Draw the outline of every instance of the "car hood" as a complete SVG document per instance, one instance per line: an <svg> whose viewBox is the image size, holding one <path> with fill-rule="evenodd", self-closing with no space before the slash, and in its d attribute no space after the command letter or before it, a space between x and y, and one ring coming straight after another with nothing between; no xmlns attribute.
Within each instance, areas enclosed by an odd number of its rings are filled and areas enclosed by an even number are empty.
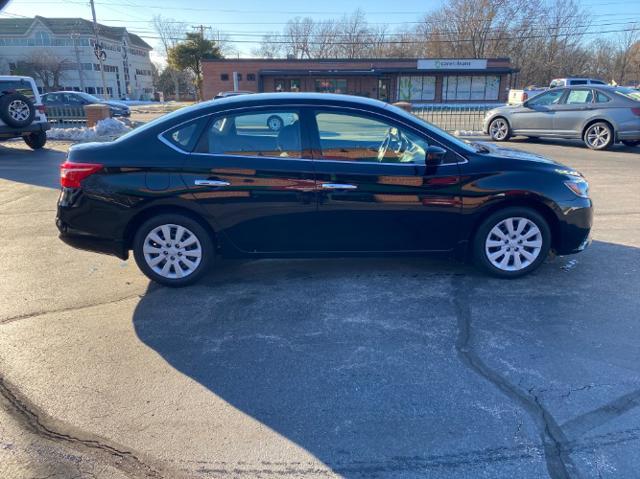
<svg viewBox="0 0 640 479"><path fill-rule="evenodd" d="M108 100L109 101L104 101L103 103L113 107L124 109L129 109L128 105L125 104L120 102Z"/></svg>
<svg viewBox="0 0 640 479"><path fill-rule="evenodd" d="M487 142L475 142L488 150L488 154L494 157L498 157L512 160L516 160L540 163L567 168L560 163L541 155L516 149L503 147Z"/></svg>

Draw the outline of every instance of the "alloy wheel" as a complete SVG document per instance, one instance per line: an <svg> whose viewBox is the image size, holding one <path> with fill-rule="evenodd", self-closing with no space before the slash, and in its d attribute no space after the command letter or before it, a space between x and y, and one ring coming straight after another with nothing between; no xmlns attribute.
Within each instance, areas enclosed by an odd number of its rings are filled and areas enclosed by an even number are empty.
<svg viewBox="0 0 640 479"><path fill-rule="evenodd" d="M29 118L30 112L28 104L21 100L17 99L9 103L8 111L11 118L17 121L24 121Z"/></svg>
<svg viewBox="0 0 640 479"><path fill-rule="evenodd" d="M194 273L202 261L202 246L196 235L184 226L173 224L165 224L153 228L144 239L143 248L144 259L149 267L156 273L164 278L173 279L184 278Z"/></svg>
<svg viewBox="0 0 640 479"><path fill-rule="evenodd" d="M531 265L539 257L543 244L541 229L530 219L522 217L511 217L502 220L491 229L485 241L485 254L492 265L502 271L519 271Z"/></svg>
<svg viewBox="0 0 640 479"><path fill-rule="evenodd" d="M507 122L504 119L498 118L491 123L490 128L490 134L493 139L500 141L506 139L509 129Z"/></svg>
<svg viewBox="0 0 640 479"><path fill-rule="evenodd" d="M604 125L600 124L596 124L591 127L587 130L586 136L586 140L592 148L596 149L600 149L609 144L611 136L611 132L609 128Z"/></svg>

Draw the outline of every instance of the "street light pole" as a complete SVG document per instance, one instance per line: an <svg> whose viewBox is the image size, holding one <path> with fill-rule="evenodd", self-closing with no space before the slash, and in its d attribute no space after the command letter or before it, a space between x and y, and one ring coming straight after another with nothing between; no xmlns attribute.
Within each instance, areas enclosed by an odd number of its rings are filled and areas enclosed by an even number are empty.
<svg viewBox="0 0 640 479"><path fill-rule="evenodd" d="M96 55L98 59L100 67L101 76L103 87L103 94L106 99L109 99L109 96L106 83L104 71L104 66L102 56L102 52L100 48L101 43L100 42L96 17L94 2L94 0L90 0L90 4L92 13L94 34L95 38L95 47Z"/></svg>

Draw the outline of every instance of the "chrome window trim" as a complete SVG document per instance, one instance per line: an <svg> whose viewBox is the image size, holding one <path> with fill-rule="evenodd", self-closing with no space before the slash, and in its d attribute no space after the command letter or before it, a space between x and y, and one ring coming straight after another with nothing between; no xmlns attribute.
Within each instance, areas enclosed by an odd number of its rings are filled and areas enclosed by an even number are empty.
<svg viewBox="0 0 640 479"><path fill-rule="evenodd" d="M183 154L207 155L230 156L243 156L241 155L222 155L218 154L189 152L178 147L162 136L172 130L187 123L206 117L210 117L226 113L240 112L244 110L265 109L276 109L296 107L297 108L351 110L371 115L377 115L403 125L413 130L420 135L425 135L431 140L457 155L463 161L459 161L452 163L447 163L440 166L458 165L468 163L468 159L460 153L454 149L447 147L427 133L420 130L413 125L407 123L401 119L379 112L351 106L329 105L315 105L312 103L288 103L281 105L265 105L243 106L210 112L188 119L160 132L157 136L159 140L176 151ZM309 161L329 161L343 163L345 161L317 159L319 160L306 160ZM381 165L377 162L351 162L353 163ZM252 158L261 158L284 159L281 157L270 157L262 156ZM394 165L393 163L382 163ZM289 158L289 160L294 160L294 158Z"/></svg>

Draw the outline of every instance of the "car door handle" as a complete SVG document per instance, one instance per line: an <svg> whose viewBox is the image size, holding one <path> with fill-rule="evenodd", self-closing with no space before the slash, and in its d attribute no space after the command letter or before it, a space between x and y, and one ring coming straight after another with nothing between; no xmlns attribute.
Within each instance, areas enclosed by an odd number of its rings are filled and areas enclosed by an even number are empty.
<svg viewBox="0 0 640 479"><path fill-rule="evenodd" d="M339 189L353 190L357 189L357 185L348 184L326 183L322 183L321 185L322 189L334 190Z"/></svg>
<svg viewBox="0 0 640 479"><path fill-rule="evenodd" d="M228 186L232 183L226 181L216 180L195 180L195 185L200 186L212 186L219 187L224 186Z"/></svg>

